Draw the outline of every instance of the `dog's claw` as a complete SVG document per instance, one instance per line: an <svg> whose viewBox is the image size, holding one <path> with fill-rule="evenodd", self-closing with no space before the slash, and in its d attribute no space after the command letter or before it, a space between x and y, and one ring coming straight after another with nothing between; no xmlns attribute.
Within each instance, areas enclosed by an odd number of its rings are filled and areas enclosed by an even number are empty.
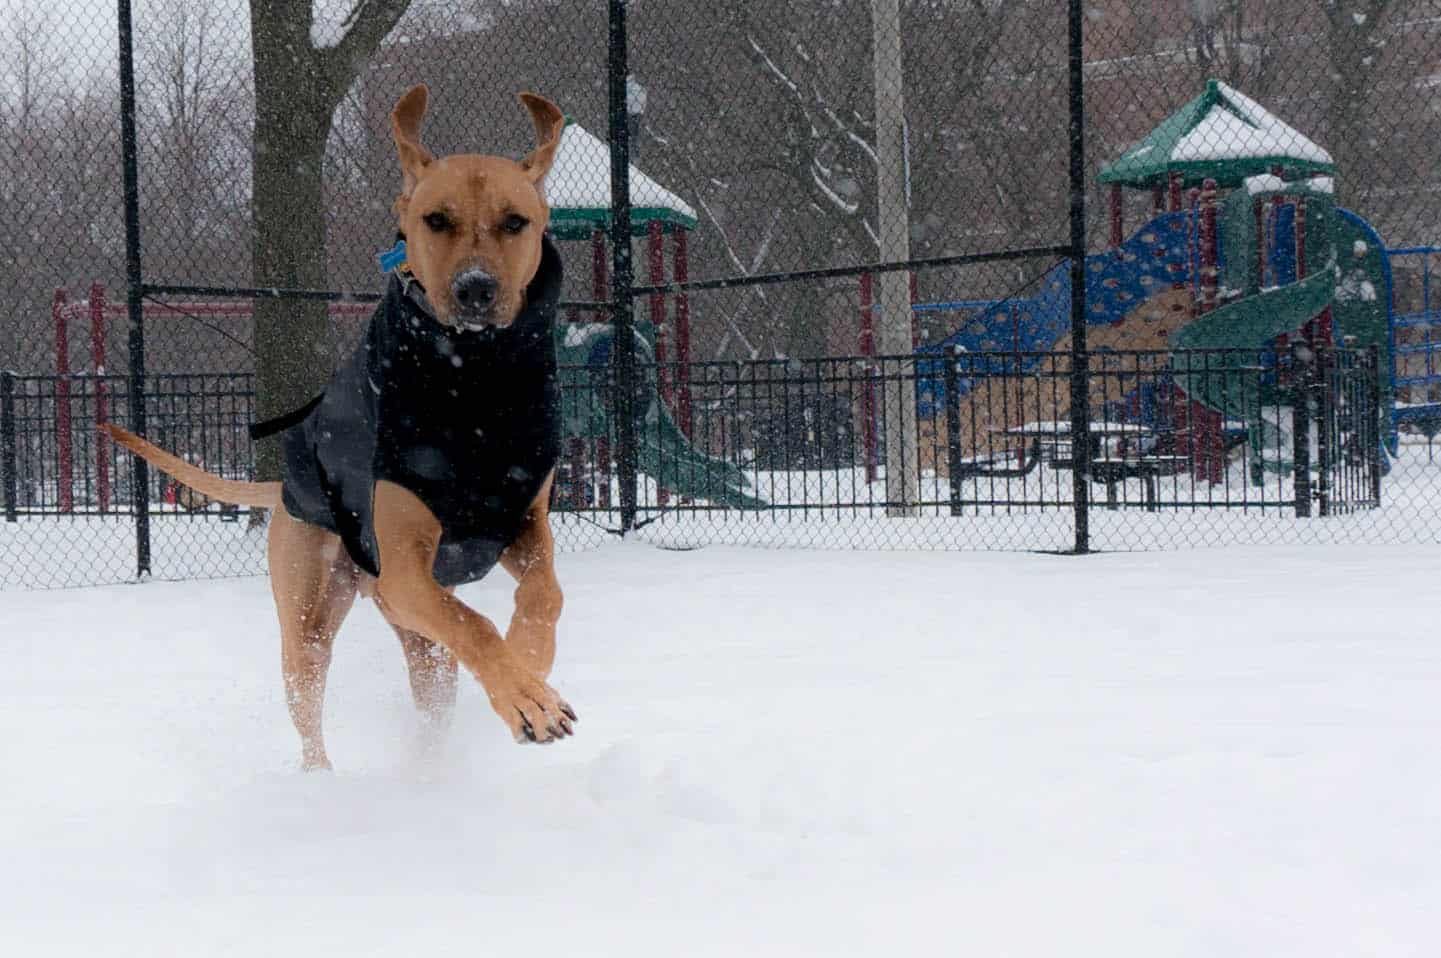
<svg viewBox="0 0 1441 958"><path fill-rule="evenodd" d="M520 744L531 743L548 744L574 734L571 722L575 716L575 712L542 681L521 670L516 676L516 686L509 694L501 693L492 696L492 704L511 728L515 741Z"/></svg>
<svg viewBox="0 0 1441 958"><path fill-rule="evenodd" d="M578 721L578 718L576 714L569 704L562 702L560 708L563 714L572 721Z"/></svg>

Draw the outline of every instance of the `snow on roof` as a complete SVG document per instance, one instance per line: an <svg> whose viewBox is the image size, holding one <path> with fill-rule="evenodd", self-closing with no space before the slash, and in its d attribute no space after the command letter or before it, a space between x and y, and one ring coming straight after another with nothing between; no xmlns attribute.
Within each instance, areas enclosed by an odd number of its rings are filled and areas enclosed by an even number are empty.
<svg viewBox="0 0 1441 958"><path fill-rule="evenodd" d="M1171 152L1171 159L1178 162L1215 161L1260 157L1285 156L1312 163L1329 165L1334 161L1327 151L1248 97L1221 81L1215 81L1222 100L1211 107L1194 127L1177 141Z"/></svg>
<svg viewBox="0 0 1441 958"><path fill-rule="evenodd" d="M1288 181L1272 174L1260 174L1245 178L1244 185L1248 193L1253 196L1268 193L1304 193L1335 194L1334 177L1316 176L1303 179Z"/></svg>
<svg viewBox="0 0 1441 958"><path fill-rule="evenodd" d="M1100 172L1099 182L1124 184L1139 188L1163 186L1175 175L1188 185L1200 185L1205 179L1215 179L1222 187L1239 187L1245 178L1280 167L1293 177L1334 173L1334 161L1328 152L1244 94L1217 79L1208 80L1205 91L1165 119L1140 142Z"/></svg>
<svg viewBox="0 0 1441 958"><path fill-rule="evenodd" d="M545 181L546 194L553 211L574 210L609 210L611 206L611 164L609 148L606 143L576 123L568 122L563 131L555 162ZM693 223L697 217L693 208L632 164L629 170L631 203L633 207L672 211Z"/></svg>
<svg viewBox="0 0 1441 958"><path fill-rule="evenodd" d="M1284 191L1286 184L1282 177L1271 174L1259 174L1245 179L1244 184L1249 194L1254 195L1263 193Z"/></svg>

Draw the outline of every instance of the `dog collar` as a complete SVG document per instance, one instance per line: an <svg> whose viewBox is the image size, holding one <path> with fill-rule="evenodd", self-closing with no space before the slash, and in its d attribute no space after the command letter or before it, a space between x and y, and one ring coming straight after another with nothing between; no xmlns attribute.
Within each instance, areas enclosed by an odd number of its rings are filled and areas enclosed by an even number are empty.
<svg viewBox="0 0 1441 958"><path fill-rule="evenodd" d="M438 318L422 284L415 278L414 274L407 270L403 272L397 272L396 276L400 284L402 296L415 308L429 319L440 325Z"/></svg>

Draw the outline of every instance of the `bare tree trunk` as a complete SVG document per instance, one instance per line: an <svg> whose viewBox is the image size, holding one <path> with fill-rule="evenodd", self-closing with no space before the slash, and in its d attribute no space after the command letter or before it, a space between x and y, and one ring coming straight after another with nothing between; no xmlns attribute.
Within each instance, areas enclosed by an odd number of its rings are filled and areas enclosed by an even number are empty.
<svg viewBox="0 0 1441 958"><path fill-rule="evenodd" d="M322 167L329 113L322 104L308 103L282 80L257 69L257 108L253 173L254 281L258 287L325 288L325 215L322 187ZM259 299L255 308L257 415L263 419L284 413L303 404L323 386L330 371L328 318L323 301ZM279 479L279 442L268 438L258 448L258 474L261 479Z"/></svg>
<svg viewBox="0 0 1441 958"><path fill-rule="evenodd" d="M1329 79L1327 146L1339 170L1345 173L1337 182L1337 202L1356 209L1359 194L1369 180L1375 146L1367 141L1371 87L1375 81L1383 43L1379 28L1385 16L1397 4L1392 0L1364 0L1354 4L1338 5L1323 1L1320 6L1328 21Z"/></svg>
<svg viewBox="0 0 1441 958"><path fill-rule="evenodd" d="M356 0L343 37L334 47L316 47L311 39L312 0L251 0L251 15L256 105L253 172L254 282L257 287L325 288L326 282L323 165L325 146L337 106L356 75L409 5L409 0ZM323 386L331 370L327 313L323 302L261 299L255 308L258 414L262 418L281 414L302 405ZM256 478L270 481L280 476L279 444L272 438L259 444Z"/></svg>

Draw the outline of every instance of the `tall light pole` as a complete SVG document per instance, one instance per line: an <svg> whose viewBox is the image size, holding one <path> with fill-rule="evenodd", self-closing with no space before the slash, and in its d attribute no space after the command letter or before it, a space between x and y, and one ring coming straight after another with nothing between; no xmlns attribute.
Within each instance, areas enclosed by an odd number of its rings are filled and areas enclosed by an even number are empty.
<svg viewBox="0 0 1441 958"><path fill-rule="evenodd" d="M873 30L873 63L876 131L878 222L881 262L896 263L910 260L904 118L904 80L898 0L872 0ZM882 382L885 431L886 495L889 516L914 516L919 497L916 422L915 385L909 376L914 364L908 358ZM879 354L892 357L910 357L913 352L908 270L892 270L878 275L876 312Z"/></svg>

